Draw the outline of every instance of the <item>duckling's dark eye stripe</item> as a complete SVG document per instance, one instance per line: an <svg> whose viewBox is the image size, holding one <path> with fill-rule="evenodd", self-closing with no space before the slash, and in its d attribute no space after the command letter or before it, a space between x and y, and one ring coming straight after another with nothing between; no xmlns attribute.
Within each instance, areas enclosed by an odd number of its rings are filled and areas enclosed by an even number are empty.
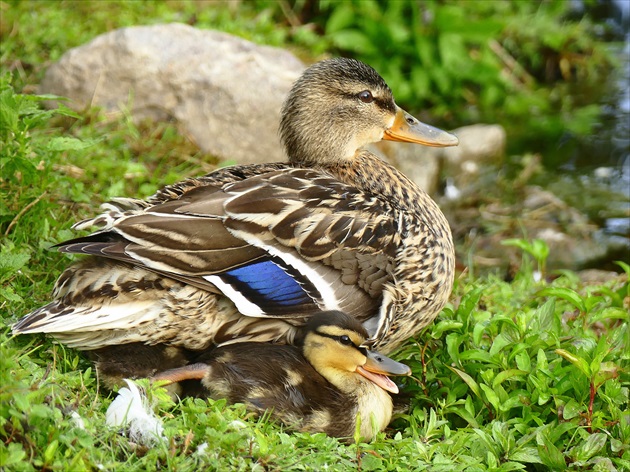
<svg viewBox="0 0 630 472"><path fill-rule="evenodd" d="M341 338L342 336L337 335L333 335L316 330L317 331L314 332L320 336L335 340L336 341L341 342ZM367 355L367 351L365 348L358 346L352 342L351 344L347 344L343 343L345 345L351 346L353 347L362 353L362 354Z"/></svg>

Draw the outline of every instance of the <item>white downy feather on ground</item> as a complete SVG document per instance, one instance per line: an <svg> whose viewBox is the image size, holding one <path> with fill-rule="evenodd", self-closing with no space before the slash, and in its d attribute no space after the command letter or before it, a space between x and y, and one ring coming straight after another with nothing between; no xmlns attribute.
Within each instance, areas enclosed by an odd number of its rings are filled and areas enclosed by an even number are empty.
<svg viewBox="0 0 630 472"><path fill-rule="evenodd" d="M110 426L128 428L130 440L146 446L150 446L165 438L163 434L163 426L161 421L154 413L146 397L142 395L136 384L125 378L128 388L124 387L119 390L118 395L111 404L106 413L106 423Z"/></svg>

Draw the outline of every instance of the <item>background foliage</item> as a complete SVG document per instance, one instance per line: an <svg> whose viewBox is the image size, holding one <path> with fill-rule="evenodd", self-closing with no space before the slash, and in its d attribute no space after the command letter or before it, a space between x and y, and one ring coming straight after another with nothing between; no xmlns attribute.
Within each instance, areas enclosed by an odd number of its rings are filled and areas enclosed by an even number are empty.
<svg viewBox="0 0 630 472"><path fill-rule="evenodd" d="M47 65L66 51L107 30L127 25L177 21L225 30L265 44L294 47L308 61L341 51L372 62L411 109L431 108L445 121L486 119L484 113L505 113L496 119L513 120L527 130L546 116L560 124L568 111L590 117L579 108L591 106L580 97L561 97L578 77L605 79L606 46L593 35L590 20L565 22L565 2L164 2L1 2L0 167L0 466L7 470L289 470L320 469L403 470L414 464L420 470L506 471L511 470L630 470L628 265L617 279L587 283L571 272L545 273L546 247L538 241L509 241L523 250L523 262L514 280L507 282L494 275L474 277L471 272L459 275L452 301L426 333L405 345L395 357L411 365L414 375L405 384L412 407L372 443L345 444L327 436L291 433L265 419L250 418L241 406L187 399L174 406L155 390L155 408L165 424L167 441L149 449L130 442L124 435L105 426L104 413L113 398L99 390L93 370L81 354L38 336L10 337L8 326L22 315L47 302L55 279L70 260L46 248L71 236L70 224L95 212L98 205L114 196L147 196L163 185L211 170L214 164L168 124L135 124L127 117L113 123L93 109L77 114L63 108L52 112L39 107L43 97L32 94ZM523 72L507 65L497 50L519 59ZM533 97L533 108L516 113L527 96ZM569 57L569 73L562 72L561 55ZM589 66L575 58L594 57ZM427 63L436 70L424 76Z"/></svg>
<svg viewBox="0 0 630 472"><path fill-rule="evenodd" d="M477 0L408 0L391 2L383 0L350 0L342 2L326 0L238 1L201 1L128 2L107 2L110 6L87 2L3 2L8 13L2 23L2 35L13 38L3 50L2 63L21 71L28 82L36 82L42 71L42 59L55 60L70 47L77 46L105 31L124 26L175 21L185 22L201 28L220 29L260 43L293 48L309 62L323 54L351 55L374 66L396 92L397 100L409 111L421 117L429 109L433 121L446 126L481 122L500 123L507 128L511 150L543 152L547 164L555 166L565 162L571 149L561 143L593 132L600 120L602 100L616 87L611 75L615 61L610 51L611 40L621 41L624 35L611 24L593 20L590 14L597 11L598 1L585 1L580 12L576 3L562 0L508 2ZM50 28L64 28L64 34L50 35ZM44 51L34 48L34 44L44 45ZM7 21L7 17L14 17L18 23Z"/></svg>
<svg viewBox="0 0 630 472"><path fill-rule="evenodd" d="M600 112L599 106L611 68L611 58L604 43L596 38L594 25L587 16L575 21L568 20L571 3L563 1L535 2L496 2L480 1L458 2L387 2L357 0L350 2L325 2L325 30L335 48L353 54L376 67L396 91L398 100L417 110L419 104L443 120L452 121L453 115L465 123L496 122L506 125L512 149L521 149L526 141L529 151L542 151L556 146L562 134L587 134L591 132Z"/></svg>

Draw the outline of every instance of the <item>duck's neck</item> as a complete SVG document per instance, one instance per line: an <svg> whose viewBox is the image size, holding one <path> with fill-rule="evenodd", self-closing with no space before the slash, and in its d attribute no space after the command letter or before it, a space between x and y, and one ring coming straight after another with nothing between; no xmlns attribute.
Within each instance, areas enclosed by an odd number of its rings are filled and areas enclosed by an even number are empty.
<svg viewBox="0 0 630 472"><path fill-rule="evenodd" d="M418 207L418 203L428 199L428 195L407 177L393 166L383 161L368 151L359 151L357 155L352 159L322 168L343 182L361 190L365 193L381 197L393 203L402 210L415 211Z"/></svg>

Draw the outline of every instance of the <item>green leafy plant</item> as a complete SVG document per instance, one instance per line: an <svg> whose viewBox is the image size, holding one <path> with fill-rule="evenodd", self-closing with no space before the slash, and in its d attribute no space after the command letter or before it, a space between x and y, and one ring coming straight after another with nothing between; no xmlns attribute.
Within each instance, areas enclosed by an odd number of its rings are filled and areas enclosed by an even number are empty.
<svg viewBox="0 0 630 472"><path fill-rule="evenodd" d="M600 468L604 470L622 470L630 464L629 417L626 412L629 400L629 350L627 304L630 300L627 280L606 286L581 286L574 273L567 273L549 282L543 289L533 280L531 267L523 266L519 275L509 284L491 276L459 284L457 291L461 296L457 307L447 307L425 336L426 344L409 344L399 354L413 368L414 376L407 389L413 392L411 413L402 417L409 425L407 431L418 431L432 415L447 422L437 422L437 430L424 439L423 458L436 460L431 451L465 450L478 460L466 463L470 470L512 470L539 465L552 470ZM626 307L620 306L619 292L625 295Z"/></svg>
<svg viewBox="0 0 630 472"><path fill-rule="evenodd" d="M549 255L549 247L542 239L535 239L531 241L523 239L509 239L501 241L501 244L507 246L512 246L520 248L524 252L534 258L537 264L537 273L538 271L537 279L544 280L546 276L546 262Z"/></svg>

